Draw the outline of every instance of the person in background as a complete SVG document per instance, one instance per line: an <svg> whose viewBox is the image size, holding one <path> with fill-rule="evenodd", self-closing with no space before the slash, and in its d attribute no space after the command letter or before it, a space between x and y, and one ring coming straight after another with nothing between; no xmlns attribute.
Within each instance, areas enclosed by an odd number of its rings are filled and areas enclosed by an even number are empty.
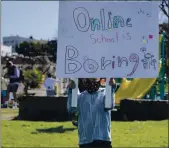
<svg viewBox="0 0 169 148"><path fill-rule="evenodd" d="M109 84L112 88L112 96L111 100L112 104L110 109L105 109L104 106L105 102L106 90L105 88L100 88L100 83L101 79L89 78L87 78L84 83L85 87L85 91L84 91L78 95L78 104L77 108L71 108L72 93L72 89L76 88L74 81L71 81L68 87L69 87L68 94L68 100L67 107L69 112L78 112L79 115L78 120L78 127L79 147L82 148L91 148L95 147L100 148L112 148L111 143L111 110L114 108L115 104L114 93L116 88L116 84L114 79L111 78Z"/></svg>
<svg viewBox="0 0 169 148"><path fill-rule="evenodd" d="M46 92L47 96L55 96L56 94L54 88L55 84L59 82L60 81L55 80L57 79L52 78L52 76L49 72L47 75L47 77L44 82L44 85L46 89Z"/></svg>
<svg viewBox="0 0 169 148"><path fill-rule="evenodd" d="M9 60L6 64L6 65L3 69L7 68L7 72L5 76L5 77L9 78L9 83L7 87L7 99L9 102L10 93L13 93L14 104L13 108L17 108L17 93L16 95L20 82L20 72L19 68L10 61Z"/></svg>
<svg viewBox="0 0 169 148"><path fill-rule="evenodd" d="M5 104L9 101L6 100L6 95L8 83L6 79L3 77L1 77L1 108L8 105L9 104Z"/></svg>

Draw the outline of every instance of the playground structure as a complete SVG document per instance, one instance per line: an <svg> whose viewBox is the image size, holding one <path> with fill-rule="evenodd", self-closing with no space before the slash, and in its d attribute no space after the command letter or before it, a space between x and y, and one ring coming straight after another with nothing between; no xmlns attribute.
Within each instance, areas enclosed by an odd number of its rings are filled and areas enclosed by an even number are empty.
<svg viewBox="0 0 169 148"><path fill-rule="evenodd" d="M123 78L118 89L115 94L115 99L116 105L119 105L121 100L124 99L128 98L133 99L140 99L144 98L150 91L150 98L148 99L155 99L156 97L157 92L156 85L157 78L137 78L130 80L125 79L127 78ZM165 53L165 33L164 33L159 36L159 69L160 87L159 85L160 91L160 99L162 100L164 99L165 91Z"/></svg>

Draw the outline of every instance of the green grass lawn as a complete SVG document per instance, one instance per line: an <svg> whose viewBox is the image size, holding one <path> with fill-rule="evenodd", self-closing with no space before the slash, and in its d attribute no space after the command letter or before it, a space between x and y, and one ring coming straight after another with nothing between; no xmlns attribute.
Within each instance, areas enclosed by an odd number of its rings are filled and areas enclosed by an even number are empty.
<svg viewBox="0 0 169 148"><path fill-rule="evenodd" d="M78 143L77 128L72 125L71 122L39 122L17 121L12 121L2 120L2 146L5 147L77 147ZM168 121L167 120L163 121L157 121L137 122L139 121L131 122L112 122L112 138L113 144L112 142L113 147L168 147ZM17 114L17 111L12 109L2 109L1 112L4 117L7 115L11 114L12 116Z"/></svg>

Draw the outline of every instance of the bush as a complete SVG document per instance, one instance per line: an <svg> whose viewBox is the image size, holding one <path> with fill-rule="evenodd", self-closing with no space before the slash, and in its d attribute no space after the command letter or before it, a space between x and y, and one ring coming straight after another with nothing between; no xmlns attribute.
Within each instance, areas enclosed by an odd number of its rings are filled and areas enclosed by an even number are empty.
<svg viewBox="0 0 169 148"><path fill-rule="evenodd" d="M20 120L39 121L71 121L70 115L68 114L67 109L67 97L57 97L37 96L24 96L19 98L18 97L19 103L19 118Z"/></svg>
<svg viewBox="0 0 169 148"><path fill-rule="evenodd" d="M37 69L31 69L29 70L25 70L23 73L25 81L26 84L29 85L30 88L39 88L40 86L40 84L42 80L43 75L42 77L42 72Z"/></svg>
<svg viewBox="0 0 169 148"><path fill-rule="evenodd" d="M143 99L141 100L125 99L120 102L120 107L122 114L126 116L128 121L139 120L164 120L168 119L169 116L168 111L168 101L166 100L145 100Z"/></svg>

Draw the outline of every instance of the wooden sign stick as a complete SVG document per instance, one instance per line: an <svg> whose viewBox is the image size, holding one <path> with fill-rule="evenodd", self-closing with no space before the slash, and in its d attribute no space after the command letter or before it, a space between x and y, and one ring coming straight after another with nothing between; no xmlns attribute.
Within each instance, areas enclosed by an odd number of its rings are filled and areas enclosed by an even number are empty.
<svg viewBox="0 0 169 148"><path fill-rule="evenodd" d="M110 85L109 84L110 78L106 78L106 92L105 105L105 109L110 109L112 105L111 99L112 95L112 93L111 89L112 89Z"/></svg>

